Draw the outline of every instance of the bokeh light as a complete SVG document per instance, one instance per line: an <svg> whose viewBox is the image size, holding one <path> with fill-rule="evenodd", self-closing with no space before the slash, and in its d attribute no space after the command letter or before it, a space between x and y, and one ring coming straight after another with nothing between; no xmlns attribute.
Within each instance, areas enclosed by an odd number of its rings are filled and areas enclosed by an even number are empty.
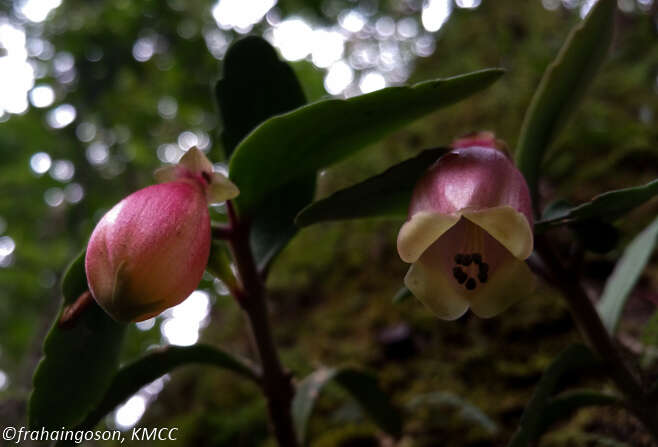
<svg viewBox="0 0 658 447"><path fill-rule="evenodd" d="M332 65L325 76L324 83L325 90L332 95L337 95L341 93L350 85L354 78L354 73L351 67L345 61L339 61Z"/></svg>
<svg viewBox="0 0 658 447"><path fill-rule="evenodd" d="M118 408L115 414L115 423L119 429L127 430L135 426L139 420L140 420L146 409L146 399L138 394L131 397L131 398Z"/></svg>
<svg viewBox="0 0 658 447"><path fill-rule="evenodd" d="M75 173L75 168L73 164L70 160L56 160L52 165L49 171L52 178L61 182L66 182L70 181L73 177Z"/></svg>
<svg viewBox="0 0 658 447"><path fill-rule="evenodd" d="M52 163L51 158L49 154L44 152L39 152L32 155L30 159L30 167L32 171L36 174L41 175L47 173L51 167Z"/></svg>
<svg viewBox="0 0 658 447"><path fill-rule="evenodd" d="M0 391L3 391L8 388L9 382L7 375L4 371L0 370Z"/></svg>
<svg viewBox="0 0 658 447"><path fill-rule="evenodd" d="M30 91L29 95L30 101L34 107L42 108L50 106L55 101L55 95L54 91L51 86L45 85L40 85L35 87Z"/></svg>
<svg viewBox="0 0 658 447"><path fill-rule="evenodd" d="M217 23L217 25L223 29L233 29L242 33L250 31L252 26L262 20L265 15L272 7L276 5L276 0L219 0L213 7L211 12L213 17Z"/></svg>
<svg viewBox="0 0 658 447"><path fill-rule="evenodd" d="M375 71L371 71L364 74L361 79L359 83L359 87L362 93L369 93L386 87L386 81L384 77L381 73Z"/></svg>
<svg viewBox="0 0 658 447"><path fill-rule="evenodd" d="M18 9L20 15L32 22L37 23L43 22L53 10L60 6L62 0L25 0L18 2Z"/></svg>
<svg viewBox="0 0 658 447"><path fill-rule="evenodd" d="M47 205L51 207L58 207L64 202L65 198L65 193L61 188L57 187L53 187L46 190L44 194L44 200Z"/></svg>
<svg viewBox="0 0 658 447"><path fill-rule="evenodd" d="M210 302L208 292L197 290L190 295L186 300L170 309L165 312L165 319L161 326L161 332L168 343L181 346L188 346L196 343L199 337L199 330L207 323L206 319L209 313Z"/></svg>
<svg viewBox="0 0 658 447"><path fill-rule="evenodd" d="M443 26L450 16L452 12L452 0L428 0L424 8L423 9L421 17L423 26L428 32L436 32Z"/></svg>
<svg viewBox="0 0 658 447"><path fill-rule="evenodd" d="M67 185L64 190L66 201L72 204L76 204L80 202L84 197L84 188L80 184L76 183L72 183Z"/></svg>
<svg viewBox="0 0 658 447"><path fill-rule="evenodd" d="M34 85L34 70L27 60L26 37L25 32L20 26L10 23L5 18L0 18L0 45L7 53L0 58L0 111L5 111L14 114L21 114L28 109L27 93Z"/></svg>
<svg viewBox="0 0 658 447"><path fill-rule="evenodd" d="M273 38L272 44L280 50L281 54L286 60L293 61L304 59L312 50L314 42L313 35L313 30L303 19L293 17L278 24L274 29L272 34Z"/></svg>
<svg viewBox="0 0 658 447"><path fill-rule="evenodd" d="M63 104L48 112L46 119L49 126L55 129L60 129L66 127L74 121L76 117L76 110L74 106L70 104Z"/></svg>

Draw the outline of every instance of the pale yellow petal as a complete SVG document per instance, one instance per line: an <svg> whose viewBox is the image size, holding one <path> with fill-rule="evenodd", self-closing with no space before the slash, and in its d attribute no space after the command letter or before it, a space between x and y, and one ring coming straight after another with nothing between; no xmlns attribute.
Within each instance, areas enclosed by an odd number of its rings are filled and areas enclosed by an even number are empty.
<svg viewBox="0 0 658 447"><path fill-rule="evenodd" d="M508 261L496 269L495 273L490 276L487 283L478 285L477 289L471 292L470 303L472 311L481 318L487 318L495 316L502 312L515 302L521 299L529 296L535 291L536 285L536 279L525 262L510 257Z"/></svg>
<svg viewBox="0 0 658 447"><path fill-rule="evenodd" d="M202 151L195 147L192 147L183 155L179 162L179 165L184 167L191 172L197 174L203 172L211 173L213 170L213 165L208 159Z"/></svg>
<svg viewBox="0 0 658 447"><path fill-rule="evenodd" d="M414 295L431 311L440 319L449 320L454 320L460 317L468 310L469 304L454 288L450 282L453 279L446 277L442 270L429 269L421 261L413 263L405 277L405 284Z"/></svg>
<svg viewBox="0 0 658 447"><path fill-rule="evenodd" d="M403 261L410 263L416 262L427 248L437 240L443 234L457 223L460 217L459 215L448 215L425 211L421 211L416 213L406 222L402 226L398 235L397 246L400 257Z"/></svg>
<svg viewBox="0 0 658 447"><path fill-rule="evenodd" d="M177 173L178 167L174 165L170 166L166 166L156 169L154 173L154 177L158 183L163 183L177 180L178 176Z"/></svg>
<svg viewBox="0 0 658 447"><path fill-rule="evenodd" d="M208 199L210 203L216 203L235 198L239 195L239 190L236 185L223 175L219 173L214 173L212 177L211 182L208 188Z"/></svg>
<svg viewBox="0 0 658 447"><path fill-rule="evenodd" d="M483 229L494 238L510 252L516 258L522 260L527 259L533 251L533 233L528 221L525 216L509 206L503 206L486 209L481 211L464 211L463 216Z"/></svg>

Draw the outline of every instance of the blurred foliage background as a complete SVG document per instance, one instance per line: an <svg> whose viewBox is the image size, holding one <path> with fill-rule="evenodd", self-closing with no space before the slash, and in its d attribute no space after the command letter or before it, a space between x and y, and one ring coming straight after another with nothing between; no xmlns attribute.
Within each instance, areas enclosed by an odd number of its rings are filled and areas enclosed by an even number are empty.
<svg viewBox="0 0 658 447"><path fill-rule="evenodd" d="M513 150L525 110L544 69L592 1L566 0L403 0L156 1L6 0L0 3L0 287L0 421L5 425L24 425L25 404L43 338L59 306L59 277L67 262L84 246L94 224L118 199L152 182L152 169L175 161L192 145L200 146L217 163L223 162L219 123L211 87L221 74L221 60L230 42L247 33L265 35L294 67L310 101L330 96L351 96L386 86L457 74L490 66L506 67L508 73L490 89L414 125L349 160L319 174L318 197L370 176L425 148L447 144L458 135L481 129L494 130ZM400 406L409 405L402 446L503 445L513 432L534 384L553 356L578 336L562 302L549 291L519 304L498 318L484 321L467 316L455 322L439 322L415 300L391 304L407 267L396 256L395 239L400 222L363 221L319 225L303 230L275 263L269 279L275 331L285 364L300 378L320 365L355 364L377 371L381 382ZM541 187L545 201L564 197L576 203L608 189L640 184L658 176L658 13L652 0L619 0L616 37L611 54L574 118L554 146ZM180 439L167 445L235 446L273 445L267 431L264 402L253 385L209 368L186 367L150 385L104 422L110 427L179 426ZM187 306L130 329L124 349L125 362L158 344L190 344L199 339L251 356L240 311L220 282L207 276ZM391 445L338 390L329 390L312 420L311 437L315 446L360 446ZM605 438L633 445L651 445L639 425L622 411L590 410L579 414L544 438L541 445L591 445ZM655 257L628 305L620 339L627 352L640 358L650 374L658 375L656 330L642 331L658 302L658 264ZM606 254L587 253L584 269L589 289L598 291L625 242L658 212L655 200L616 224L621 241ZM564 229L565 253L572 235ZM482 414L462 402L480 407Z"/></svg>

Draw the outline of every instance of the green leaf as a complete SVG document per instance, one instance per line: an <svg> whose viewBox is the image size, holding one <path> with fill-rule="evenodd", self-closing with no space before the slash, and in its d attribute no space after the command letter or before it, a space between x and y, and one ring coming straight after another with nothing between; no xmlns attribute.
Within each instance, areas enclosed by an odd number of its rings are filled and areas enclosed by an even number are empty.
<svg viewBox="0 0 658 447"><path fill-rule="evenodd" d="M412 293L406 286L402 286L396 293L391 301L395 304L397 304L407 300L413 297Z"/></svg>
<svg viewBox="0 0 658 447"><path fill-rule="evenodd" d="M268 42L258 36L249 36L235 42L227 49L223 65L223 78L218 81L215 87L215 91L223 125L222 138L224 149L228 159L242 139L264 121L276 115L290 111L303 105L306 101L302 88L290 66L279 59L275 50Z"/></svg>
<svg viewBox="0 0 658 447"><path fill-rule="evenodd" d="M446 407L457 409L461 418L474 424L480 427L490 434L496 434L499 430L497 424L480 409L474 405L458 396L450 392L433 392L414 397L407 405L408 409L414 411L419 407L423 406Z"/></svg>
<svg viewBox="0 0 658 447"><path fill-rule="evenodd" d="M253 215L268 198L270 191L275 191L295 179L315 173L320 169L345 158L399 128L442 107L452 104L487 87L501 76L503 71L499 69L489 69L451 78L425 82L409 87L393 87L345 100L333 99L318 102L268 120L259 126L239 144L230 161L230 177L242 191L236 201L242 213Z"/></svg>
<svg viewBox="0 0 658 447"><path fill-rule="evenodd" d="M563 216L568 213L573 206L570 202L564 199L558 199L551 202L547 205L543 211L540 221L535 223L535 231L539 230L537 225L541 223L540 222L552 220L559 219Z"/></svg>
<svg viewBox="0 0 658 447"><path fill-rule="evenodd" d="M642 273L652 254L658 238L658 217L653 222L631 241L625 250L621 258L616 265L614 271L608 279L597 307L603 322L609 332L614 333L628 296Z"/></svg>
<svg viewBox="0 0 658 447"><path fill-rule="evenodd" d="M610 221L622 216L626 213L650 200L658 195L658 178L644 185L606 192L596 196L590 201L574 207L567 206L562 202L546 210L541 220L535 223L535 231L541 232L556 226L573 223L595 218L600 218Z"/></svg>
<svg viewBox="0 0 658 447"><path fill-rule="evenodd" d="M541 164L548 148L585 92L586 88L592 81L607 53L612 41L616 0L600 0L593 7L585 19L573 29L556 58L547 68L533 97L524 119L517 146L516 157L517 165L525 177L533 196L536 197L538 180Z"/></svg>
<svg viewBox="0 0 658 447"><path fill-rule="evenodd" d="M622 405L622 400L615 396L597 391L584 389L585 390L574 390L563 393L549 400L549 401L543 412L541 419L541 427L539 430L539 434L543 433L553 424L568 417L577 410L584 407L595 406L599 406Z"/></svg>
<svg viewBox="0 0 658 447"><path fill-rule="evenodd" d="M507 447L520 447L525 446L539 438L544 428L543 415L552 395L556 390L561 379L568 374L575 374L582 370L597 367L600 362L588 348L583 345L577 344L570 346L560 353L546 370L542 376L522 416L519 427Z"/></svg>
<svg viewBox="0 0 658 447"><path fill-rule="evenodd" d="M33 390L29 398L28 421L30 427L37 428L58 429L62 427L72 427L78 424L95 404L99 402L118 367L119 355L125 326L114 321L93 301L78 317L73 327L64 329L58 326L59 319L66 305L75 301L87 288L83 252L73 262L66 271L62 283L62 290L64 297L62 307L44 342L44 355L37 367L33 379Z"/></svg>
<svg viewBox="0 0 658 447"><path fill-rule="evenodd" d="M326 385L331 382L336 383L349 393L360 405L364 411L382 430L396 436L401 433L401 421L399 412L391 403L388 397L379 386L375 377L367 373L351 368L323 368L314 372L302 380L298 385L292 404L293 419L297 436L301 445L305 445L307 427L315 402Z"/></svg>
<svg viewBox="0 0 658 447"><path fill-rule="evenodd" d="M234 43L227 52L224 62L224 77L216 84L216 95L223 122L222 138L226 155L230 157L236 146L256 127L271 117L293 110L305 104L306 100L301 86L291 67L279 59L273 47L261 37L249 36ZM312 201L315 191L315 172L310 172L296 178L290 178L273 188L267 187L262 191L264 200L261 206L250 215L252 219L250 241L259 270L266 270L270 262L297 232L293 219L301 209ZM271 156L269 147L263 146L255 149L260 152L258 156L267 158Z"/></svg>
<svg viewBox="0 0 658 447"><path fill-rule="evenodd" d="M266 271L269 265L277 254L282 250L297 232L298 228L294 221L297 214L313 200L316 182L315 173L308 177L295 180L276 190L271 193L257 211L251 226L250 242L259 271Z"/></svg>
<svg viewBox="0 0 658 447"><path fill-rule="evenodd" d="M256 383L260 382L260 373L246 361L220 349L208 345L199 344L188 347L169 346L150 352L138 360L120 369L105 392L103 398L87 416L79 429L90 429L96 426L103 417L134 394L141 388L176 368L190 363L212 365L235 373Z"/></svg>
<svg viewBox="0 0 658 447"><path fill-rule="evenodd" d="M399 217L406 216L411 195L415 185L423 174L438 158L450 149L438 148L423 151L415 157L404 161L391 167L382 173L367 179L350 187L338 191L326 198L315 202L304 208L296 218L297 226L306 226L316 223L326 221L373 217Z"/></svg>
<svg viewBox="0 0 658 447"><path fill-rule="evenodd" d="M646 345L655 347L658 346L658 311L655 311L651 317L647 322L642 329L642 334L641 338L642 342Z"/></svg>
<svg viewBox="0 0 658 447"><path fill-rule="evenodd" d="M73 302L88 288L84 264L85 260L86 249L80 252L66 268L61 281L61 290L65 304L69 304Z"/></svg>
<svg viewBox="0 0 658 447"><path fill-rule="evenodd" d="M238 281L231 266L232 260L227 247L225 243L213 240L211 244L211 248L206 269L214 276L222 281L228 288L232 292L238 289Z"/></svg>

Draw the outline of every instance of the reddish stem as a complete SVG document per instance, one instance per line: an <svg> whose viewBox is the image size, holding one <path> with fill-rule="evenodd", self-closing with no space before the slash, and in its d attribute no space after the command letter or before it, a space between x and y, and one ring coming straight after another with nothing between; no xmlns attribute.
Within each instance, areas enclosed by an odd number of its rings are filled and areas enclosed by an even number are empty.
<svg viewBox="0 0 658 447"><path fill-rule="evenodd" d="M211 228L212 235L213 239L228 240L233 236L233 232L231 226L229 225L217 224L213 224Z"/></svg>
<svg viewBox="0 0 658 447"><path fill-rule="evenodd" d="M290 374L285 371L280 361L274 341L265 298L265 287L261 276L258 271L249 242L249 223L240 220L232 203L228 200L227 208L231 230L231 236L228 240L237 266L243 294L239 301L249 321L253 341L258 351L263 373L263 389L267 400L270 419L276 439L281 447L298 447L298 442L294 429L291 411L291 404L294 392Z"/></svg>
<svg viewBox="0 0 658 447"><path fill-rule="evenodd" d="M559 287L565 295L572 315L584 337L606 365L607 374L611 377L617 386L627 397L630 408L637 418L641 420L654 438L658 440L658 413L655 406L651 401L636 373L630 369L603 324L596 309L581 286L578 276L564 266L554 251L545 235L541 235L536 238L535 247L545 264L546 274L553 284Z"/></svg>

